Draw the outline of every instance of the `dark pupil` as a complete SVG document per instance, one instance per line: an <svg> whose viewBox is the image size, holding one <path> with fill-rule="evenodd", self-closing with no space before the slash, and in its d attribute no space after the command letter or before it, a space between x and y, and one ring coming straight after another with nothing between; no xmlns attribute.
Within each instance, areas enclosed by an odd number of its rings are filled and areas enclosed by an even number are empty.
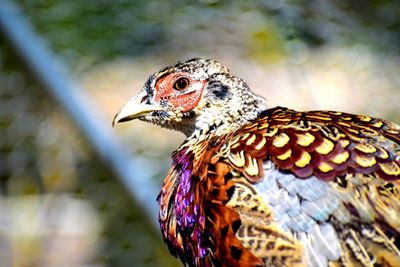
<svg viewBox="0 0 400 267"><path fill-rule="evenodd" d="M183 90L184 89L187 87L189 83L187 79L185 78L180 78L182 79L178 79L175 84L175 88L179 90Z"/></svg>

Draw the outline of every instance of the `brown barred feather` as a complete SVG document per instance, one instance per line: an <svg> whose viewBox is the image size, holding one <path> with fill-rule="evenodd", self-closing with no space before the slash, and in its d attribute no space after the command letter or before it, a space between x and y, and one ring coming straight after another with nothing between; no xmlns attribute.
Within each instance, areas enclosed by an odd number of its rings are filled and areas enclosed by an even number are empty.
<svg viewBox="0 0 400 267"><path fill-rule="evenodd" d="M398 266L400 262L400 166L400 129L397 125L378 119L341 113L317 111L313 112L298 112L279 107L269 110L260 118L239 130L229 137L226 159L236 171L242 174L251 183L257 183L266 178L262 168L264 160L272 160L280 170L291 172L301 180L314 176L326 182L336 183L339 190L347 191L348 201L343 203L354 218L350 224L340 225L340 221L331 220L333 224L337 224L337 230L342 240L341 247L343 254L338 264L349 266L370 266L378 263L384 266ZM362 213L365 208L368 214ZM370 222L376 222L371 227Z"/></svg>
<svg viewBox="0 0 400 267"><path fill-rule="evenodd" d="M330 182L337 176L342 176L347 173L357 174L358 173L371 174L377 178L389 181L400 179L400 128L394 124L382 120L342 113L317 111L309 112L298 112L278 107L267 111L266 116L241 129L232 136L233 140L230 142L231 150L228 158L234 167L242 171L249 180L255 182L264 176L262 169L257 167L262 166L262 161L268 158L275 162L281 170L289 170L299 177L304 179L313 175Z"/></svg>

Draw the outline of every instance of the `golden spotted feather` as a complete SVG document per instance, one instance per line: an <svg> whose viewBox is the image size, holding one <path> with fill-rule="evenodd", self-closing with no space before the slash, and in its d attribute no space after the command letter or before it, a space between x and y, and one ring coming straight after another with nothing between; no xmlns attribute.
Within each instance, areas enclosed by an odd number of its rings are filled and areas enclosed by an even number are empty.
<svg viewBox="0 0 400 267"><path fill-rule="evenodd" d="M226 163L232 174L236 189L227 205L240 214L241 226L235 236L254 254L270 266L321 265L321 262L309 260L315 256L304 257L307 243L304 239L300 242L301 231L290 229L283 232L282 223L274 219L280 215L271 213L270 207L255 188L266 179L272 179L272 170L284 174L292 173L298 180L314 179L324 183L338 192L330 195L336 198L328 201L342 201L324 220L315 220L321 228L329 224L333 226L332 234L336 232L339 251L326 262L332 266L370 266L376 264L380 266L400 266L400 126L380 119L335 112L322 111L298 112L280 107L268 110L252 123L242 128L226 140L231 140L221 148L219 161ZM273 169L265 168L268 161L272 163ZM307 190L313 190L312 184ZM301 192L297 192L301 201Z"/></svg>
<svg viewBox="0 0 400 267"><path fill-rule="evenodd" d="M161 206L160 221L164 227L163 232L171 251L189 265L216 266L371 266L400 266L400 126L386 121L368 117L328 111L298 112L279 107L262 112L256 120L230 135L215 137L193 144L189 142L183 145L174 157L175 163L159 197ZM197 206L185 206L186 216L192 209L201 223L188 234L184 231L179 232L177 224L181 219L166 216L180 216L176 211L179 204L172 199L182 185L173 185L178 179L178 171L182 174L185 169L191 169L191 192ZM201 254L202 246L208 249L207 257L191 262L192 256ZM297 205L291 204L284 217L278 210L295 198ZM277 188L269 192L265 189L271 180ZM297 220L306 217L310 219L302 224ZM323 192L317 198L309 195L318 193ZM178 240L179 244L172 244L170 240ZM182 166L189 161L191 166ZM301 208L294 212L296 205ZM290 178L292 182L284 184ZM199 231L202 235L194 236Z"/></svg>
<svg viewBox="0 0 400 267"><path fill-rule="evenodd" d="M394 181L400 179L400 127L393 123L364 116L359 116L338 112L321 111L299 112L278 107L274 109L267 110L265 116L244 127L234 134L229 144L229 161L236 169L241 170L249 181L256 182L264 176L262 162L269 158L282 170L292 171L298 178L306 178L314 175L326 181L336 180L346 174L362 174L386 181Z"/></svg>

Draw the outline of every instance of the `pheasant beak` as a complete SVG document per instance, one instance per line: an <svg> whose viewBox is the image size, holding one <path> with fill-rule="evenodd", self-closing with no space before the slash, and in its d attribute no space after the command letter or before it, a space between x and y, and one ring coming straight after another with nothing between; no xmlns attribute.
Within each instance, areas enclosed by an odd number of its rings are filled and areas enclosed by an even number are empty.
<svg viewBox="0 0 400 267"><path fill-rule="evenodd" d="M124 122L128 121L148 115L155 111L161 111L164 109L160 105L156 104L146 104L144 103L147 98L147 95L145 91L142 91L136 96L123 106L120 110L115 116L113 120L112 125L114 127L116 123Z"/></svg>

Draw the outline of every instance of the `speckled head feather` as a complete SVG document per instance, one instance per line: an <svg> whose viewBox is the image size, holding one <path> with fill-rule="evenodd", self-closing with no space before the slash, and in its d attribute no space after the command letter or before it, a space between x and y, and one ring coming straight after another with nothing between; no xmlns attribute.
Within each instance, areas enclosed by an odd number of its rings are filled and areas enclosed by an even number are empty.
<svg viewBox="0 0 400 267"><path fill-rule="evenodd" d="M160 125L160 126L180 131L189 136L193 134L210 133L220 135L237 129L255 118L258 113L266 109L265 100L253 93L242 79L232 75L226 67L212 59L194 58L165 68L150 76L141 92L117 114L114 120L116 122L126 121L134 118ZM145 108L147 104L146 112L143 112L133 117L124 111L129 109L129 105L139 103ZM153 111L150 106L154 107Z"/></svg>

